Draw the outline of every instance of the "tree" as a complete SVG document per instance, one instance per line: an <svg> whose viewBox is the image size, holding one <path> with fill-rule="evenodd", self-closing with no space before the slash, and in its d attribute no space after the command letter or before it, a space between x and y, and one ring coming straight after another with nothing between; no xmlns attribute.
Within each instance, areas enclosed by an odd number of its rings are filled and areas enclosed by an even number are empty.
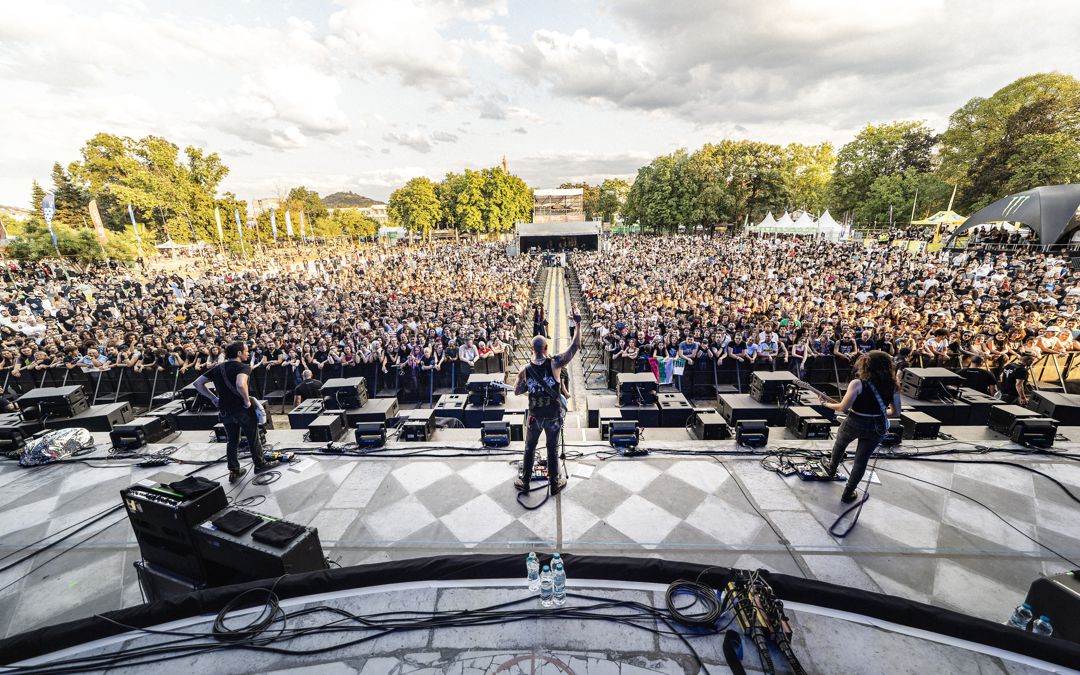
<svg viewBox="0 0 1080 675"><path fill-rule="evenodd" d="M898 174L910 169L925 173L932 169L932 151L937 140L932 130L921 121L900 121L877 125L869 125L862 129L853 140L843 146L837 155L832 180L830 204L839 211L854 210L868 194L872 183L880 176Z"/></svg>
<svg viewBox="0 0 1080 675"><path fill-rule="evenodd" d="M613 223L616 215L621 212L629 192L629 184L623 179L605 179L599 187L599 194L597 202L597 212L604 222Z"/></svg>
<svg viewBox="0 0 1080 675"><path fill-rule="evenodd" d="M30 212L33 214L42 214L42 202L46 195L45 191L37 181L33 180L32 182Z"/></svg>
<svg viewBox="0 0 1080 675"><path fill-rule="evenodd" d="M336 209L329 221L338 234L353 238L357 237L372 238L378 233L379 226L377 222L362 215L359 211L349 208Z"/></svg>
<svg viewBox="0 0 1080 675"><path fill-rule="evenodd" d="M1055 73L1043 73L1020 78L994 93L990 98L973 98L951 115L948 129L942 136L940 175L958 186L957 204L961 209L975 210L1011 193L1047 184L1080 182L1080 86L1080 82L1073 76Z"/></svg>
<svg viewBox="0 0 1080 675"><path fill-rule="evenodd" d="M784 182L789 201L793 207L800 208L816 213L824 211L828 205L828 199L832 176L837 160L831 142L812 146L793 143L785 147L785 157Z"/></svg>
<svg viewBox="0 0 1080 675"><path fill-rule="evenodd" d="M392 193L388 205L388 212L391 219L411 232L419 233L425 237L429 236L431 230L437 225L440 218L440 206L432 181L425 177L417 177L410 180L403 186Z"/></svg>
<svg viewBox="0 0 1080 675"><path fill-rule="evenodd" d="M594 186L590 185L586 182L570 183L572 182L563 182L558 188L565 189L581 188L583 191L583 206L584 216L587 221L594 220L599 212L598 206L599 198L599 186Z"/></svg>
<svg viewBox="0 0 1080 675"><path fill-rule="evenodd" d="M90 199L84 190L77 186L71 176L64 169L59 162L55 162L52 169L53 192L55 197L56 215L56 220L72 227L84 226L88 224L87 209Z"/></svg>
<svg viewBox="0 0 1080 675"><path fill-rule="evenodd" d="M9 257L17 259L32 260L55 258L57 247L62 256L84 266L94 261L103 260L107 258L128 261L134 260L136 248L133 235L125 233L108 234L103 248L92 229L83 227L73 228L57 221L52 222L57 239L56 249L43 219L35 217L23 223L20 236L7 247L5 254Z"/></svg>
<svg viewBox="0 0 1080 675"><path fill-rule="evenodd" d="M315 233L321 221L329 215L328 209L320 198L317 192L310 190L303 186L298 186L290 190L285 200L284 208L293 213L293 219L297 224L297 233L299 233L299 216L302 211L305 215L305 221L310 229L308 233Z"/></svg>
<svg viewBox="0 0 1080 675"><path fill-rule="evenodd" d="M924 173L909 169L903 173L879 176L871 185L866 196L854 210L855 222L869 224L888 225L890 221L890 206L892 209L892 220L894 224L904 225L908 223L914 206L916 219L946 208L951 194L951 186L932 173Z"/></svg>

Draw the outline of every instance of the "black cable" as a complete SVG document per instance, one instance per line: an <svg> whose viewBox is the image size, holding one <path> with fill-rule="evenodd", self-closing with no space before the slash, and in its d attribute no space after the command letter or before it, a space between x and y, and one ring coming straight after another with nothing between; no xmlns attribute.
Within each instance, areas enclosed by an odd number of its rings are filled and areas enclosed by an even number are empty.
<svg viewBox="0 0 1080 675"><path fill-rule="evenodd" d="M216 615L212 631L215 638L222 641L232 642L256 639L280 618L282 622L282 629L285 625L285 615L280 606L279 600L274 590L284 575L276 580L270 589L250 589L241 593L229 601ZM245 599L250 595L256 593L266 593L265 608L249 623L237 628L229 627L226 623L227 615L239 608Z"/></svg>
<svg viewBox="0 0 1080 675"><path fill-rule="evenodd" d="M673 582L666 588L665 597L667 609L675 621L685 626L696 627L715 626L724 612L714 590L710 587L699 582L679 579ZM681 595L687 595L693 597L695 601L682 607L675 605L675 598ZM704 605L704 610L692 614L685 611L699 604Z"/></svg>

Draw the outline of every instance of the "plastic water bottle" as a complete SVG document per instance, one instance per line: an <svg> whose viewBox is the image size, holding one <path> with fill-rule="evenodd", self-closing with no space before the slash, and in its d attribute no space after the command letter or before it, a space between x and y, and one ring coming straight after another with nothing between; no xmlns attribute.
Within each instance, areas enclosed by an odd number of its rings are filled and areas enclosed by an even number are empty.
<svg viewBox="0 0 1080 675"><path fill-rule="evenodd" d="M546 608L553 607L553 578L549 567L544 564L540 576L540 590L541 606Z"/></svg>
<svg viewBox="0 0 1080 675"><path fill-rule="evenodd" d="M557 564L563 564L565 570L565 564L561 557L561 555L559 552L555 552L552 558L551 565L552 570L554 570Z"/></svg>
<svg viewBox="0 0 1080 675"><path fill-rule="evenodd" d="M538 558L535 552L530 552L527 557L526 563L527 571L527 577L529 586L529 590L534 592L540 589L540 580L539 573L540 567Z"/></svg>
<svg viewBox="0 0 1080 675"><path fill-rule="evenodd" d="M1021 605L1016 607L1006 624L1011 627L1026 631L1033 618L1033 614L1031 606L1027 602Z"/></svg>
<svg viewBox="0 0 1080 675"><path fill-rule="evenodd" d="M555 562L553 574L553 597L554 605L561 606L565 604L566 598L566 576L562 562Z"/></svg>
<svg viewBox="0 0 1080 675"><path fill-rule="evenodd" d="M1038 619L1036 619L1032 625L1032 632L1038 635L1046 636L1048 637L1052 635L1053 629L1049 617L1045 615L1041 615Z"/></svg>

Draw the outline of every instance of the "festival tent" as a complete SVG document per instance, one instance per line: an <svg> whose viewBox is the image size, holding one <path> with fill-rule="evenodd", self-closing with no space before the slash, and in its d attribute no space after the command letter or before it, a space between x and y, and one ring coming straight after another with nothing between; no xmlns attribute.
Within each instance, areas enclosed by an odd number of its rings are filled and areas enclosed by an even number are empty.
<svg viewBox="0 0 1080 675"><path fill-rule="evenodd" d="M977 226L993 222L1006 221L1025 224L1033 231L1039 244L1052 245L1063 240L1075 230L1080 229L1080 184L1065 184L1067 185L1042 186L1008 196L995 202L971 215L953 234L948 243L950 246L956 238Z"/></svg>
<svg viewBox="0 0 1080 675"><path fill-rule="evenodd" d="M794 222L788 212L786 210L781 217L777 220L774 231L783 232L787 232L789 228L793 226Z"/></svg>
<svg viewBox="0 0 1080 675"><path fill-rule="evenodd" d="M826 239L833 240L838 240L842 238L844 230L843 226L832 217L827 209L819 218L817 222L817 230L820 236Z"/></svg>
<svg viewBox="0 0 1080 675"><path fill-rule="evenodd" d="M816 233L818 229L817 225L809 214L804 211L794 223L793 228L799 232Z"/></svg>
<svg viewBox="0 0 1080 675"><path fill-rule="evenodd" d="M940 211L931 216L922 220L910 222L913 225L926 225L938 227L951 228L963 224L967 219L959 214L951 210Z"/></svg>
<svg viewBox="0 0 1080 675"><path fill-rule="evenodd" d="M777 222L770 210L759 224L755 227L760 229L765 228L770 228L776 225Z"/></svg>

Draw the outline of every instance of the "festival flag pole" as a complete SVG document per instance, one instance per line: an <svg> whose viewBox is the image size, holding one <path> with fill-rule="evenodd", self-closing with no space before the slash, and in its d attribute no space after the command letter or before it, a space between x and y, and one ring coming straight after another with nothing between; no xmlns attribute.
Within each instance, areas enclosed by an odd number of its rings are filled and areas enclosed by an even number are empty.
<svg viewBox="0 0 1080 675"><path fill-rule="evenodd" d="M918 189L917 187L913 203L911 215L909 221L913 221L915 213L918 194Z"/></svg>
<svg viewBox="0 0 1080 675"><path fill-rule="evenodd" d="M219 207L215 206L214 212L219 242L219 249L224 256L223 232L221 216Z"/></svg>
<svg viewBox="0 0 1080 675"><path fill-rule="evenodd" d="M128 209L129 216L136 239L138 256L141 263L143 260L143 253L141 243L141 237L139 233L132 206L129 202Z"/></svg>
<svg viewBox="0 0 1080 675"><path fill-rule="evenodd" d="M55 215L55 195L52 193L47 193L43 199L41 204L44 218L58 257L62 257L59 250L57 237L52 226L52 222Z"/></svg>
<svg viewBox="0 0 1080 675"><path fill-rule="evenodd" d="M238 208L234 208L234 217L236 224L243 256L247 258L246 249L244 244L243 229L241 223L240 216Z"/></svg>

